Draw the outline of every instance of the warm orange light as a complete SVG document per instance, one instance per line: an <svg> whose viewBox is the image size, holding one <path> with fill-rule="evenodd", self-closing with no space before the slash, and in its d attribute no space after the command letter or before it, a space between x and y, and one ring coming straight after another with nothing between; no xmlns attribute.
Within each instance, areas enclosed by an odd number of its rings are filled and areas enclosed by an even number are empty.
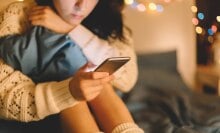
<svg viewBox="0 0 220 133"><path fill-rule="evenodd" d="M137 6L137 10L142 11L140 12L144 12L146 9L146 8L144 4L140 4L138 5Z"/></svg>
<svg viewBox="0 0 220 133"><path fill-rule="evenodd" d="M217 16L216 18L219 23L220 21L220 16Z"/></svg>
<svg viewBox="0 0 220 133"><path fill-rule="evenodd" d="M199 22L197 18L192 18L192 22L194 25L198 25Z"/></svg>
<svg viewBox="0 0 220 133"><path fill-rule="evenodd" d="M203 30L200 26L197 26L196 29L196 33L201 34L202 34Z"/></svg>
<svg viewBox="0 0 220 133"><path fill-rule="evenodd" d="M124 0L125 4L129 5L133 4L134 0Z"/></svg>
<svg viewBox="0 0 220 133"><path fill-rule="evenodd" d="M157 8L156 4L154 3L149 3L148 7L149 7L150 10L156 10Z"/></svg>
<svg viewBox="0 0 220 133"><path fill-rule="evenodd" d="M197 13L198 9L196 6L191 6L191 10L193 13Z"/></svg>

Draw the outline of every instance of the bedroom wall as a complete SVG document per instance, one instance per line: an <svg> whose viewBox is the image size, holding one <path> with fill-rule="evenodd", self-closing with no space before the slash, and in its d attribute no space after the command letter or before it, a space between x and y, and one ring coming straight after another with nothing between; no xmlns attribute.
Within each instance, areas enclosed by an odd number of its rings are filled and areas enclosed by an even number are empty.
<svg viewBox="0 0 220 133"><path fill-rule="evenodd" d="M194 4L194 0L176 0L175 2L165 5L164 12L160 13L152 12L148 11L144 12L140 12L128 6L125 10L125 23L132 29L133 33L135 49L138 54L151 53L156 52L167 51L175 49L177 50L178 57L178 68L184 80L189 86L194 87L194 77L196 66L196 45L194 28L191 21L193 14L190 8Z"/></svg>

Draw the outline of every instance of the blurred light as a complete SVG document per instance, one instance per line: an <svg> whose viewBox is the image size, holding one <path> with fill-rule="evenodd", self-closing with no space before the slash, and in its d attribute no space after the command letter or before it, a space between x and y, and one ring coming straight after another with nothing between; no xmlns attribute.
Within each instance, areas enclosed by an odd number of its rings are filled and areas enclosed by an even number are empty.
<svg viewBox="0 0 220 133"><path fill-rule="evenodd" d="M214 33L210 27L208 30L208 34L211 35L215 34Z"/></svg>
<svg viewBox="0 0 220 133"><path fill-rule="evenodd" d="M191 10L193 13L197 13L198 9L196 6L191 6Z"/></svg>
<svg viewBox="0 0 220 133"><path fill-rule="evenodd" d="M150 3L148 6L150 10L156 10L157 8L156 4L154 3Z"/></svg>
<svg viewBox="0 0 220 133"><path fill-rule="evenodd" d="M133 1L135 0L124 0L125 4L130 5L135 2Z"/></svg>
<svg viewBox="0 0 220 133"><path fill-rule="evenodd" d="M220 16L217 16L216 18L219 23L220 21Z"/></svg>
<svg viewBox="0 0 220 133"><path fill-rule="evenodd" d="M156 10L159 12L163 12L164 10L163 6L161 5L157 5L156 7L158 8Z"/></svg>
<svg viewBox="0 0 220 133"><path fill-rule="evenodd" d="M25 1L23 0L16 0L19 1Z"/></svg>
<svg viewBox="0 0 220 133"><path fill-rule="evenodd" d="M132 8L136 8L138 4L135 0L131 5Z"/></svg>
<svg viewBox="0 0 220 133"><path fill-rule="evenodd" d="M168 3L172 1L170 0L164 0L164 2Z"/></svg>
<svg viewBox="0 0 220 133"><path fill-rule="evenodd" d="M146 8L144 4L138 4L137 6L137 10L143 12L147 9Z"/></svg>
<svg viewBox="0 0 220 133"><path fill-rule="evenodd" d="M198 13L198 15L197 15L200 20L203 20L205 16L204 15L203 13Z"/></svg>
<svg viewBox="0 0 220 133"><path fill-rule="evenodd" d="M214 33L216 33L218 29L216 25L212 25L211 28Z"/></svg>
<svg viewBox="0 0 220 133"><path fill-rule="evenodd" d="M208 36L208 40L211 44L212 42L213 44L214 40L213 36Z"/></svg>
<svg viewBox="0 0 220 133"><path fill-rule="evenodd" d="M192 18L192 22L194 25L198 25L199 22L197 18Z"/></svg>
<svg viewBox="0 0 220 133"><path fill-rule="evenodd" d="M196 29L196 33L201 34L202 34L203 30L201 27L197 26Z"/></svg>

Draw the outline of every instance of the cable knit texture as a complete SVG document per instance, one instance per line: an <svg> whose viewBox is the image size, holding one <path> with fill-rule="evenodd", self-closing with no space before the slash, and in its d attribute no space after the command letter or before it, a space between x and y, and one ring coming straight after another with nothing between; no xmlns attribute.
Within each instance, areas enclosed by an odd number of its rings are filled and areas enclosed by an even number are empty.
<svg viewBox="0 0 220 133"><path fill-rule="evenodd" d="M69 79L59 82L53 82L43 83L35 85L32 80L27 77L20 72L15 70L9 66L4 63L3 60L0 60L0 117L4 119L11 119L15 120L28 122L29 121L36 121L44 118L49 115L57 113L66 108L73 106L78 103L71 95L69 91ZM115 73L115 78L112 84L117 88L121 90L126 92L130 90L136 82L137 78L137 69L136 56L132 47L131 40L127 45L119 41L115 41L114 43L108 44L108 42L100 39L96 35L91 35L86 42L89 45L85 45L81 48L84 52L89 50L94 49L95 53L91 54L95 58L100 61L103 60L97 58L104 58L101 56L96 57L96 54L100 52L100 47L96 47L98 43L104 50L105 48L106 55L121 56L130 56L131 59L125 66ZM32 5L35 3L27 1L24 2L15 2L9 5L6 9L2 11L0 19L0 32L1 36L12 34L20 34L26 31L29 26L27 19L27 13ZM76 38L83 26L79 25L78 28L74 29L75 34L72 35ZM93 34L86 29L82 36L86 36L86 33ZM111 45L111 50L107 49L110 47L107 45Z"/></svg>
<svg viewBox="0 0 220 133"><path fill-rule="evenodd" d="M29 1L24 4L24 2L15 2L11 4L5 9L0 13L0 36L4 36L14 34L19 34L23 33L30 27L30 23L28 21L28 16L27 12L29 12L29 11L34 4L34 2L30 1Z"/></svg>
<svg viewBox="0 0 220 133"><path fill-rule="evenodd" d="M9 119L27 122L30 121L36 121L42 119L47 116L53 114L57 113L66 108L75 105L77 102L71 95L69 91L69 80L65 80L61 82L50 82L45 84L41 84L35 85L30 78L24 75L20 72L15 70L6 64L4 62L1 58L0 60L0 117L4 119ZM26 1L24 2L15 2L11 4L4 9L0 14L0 36L3 36L13 34L20 34L26 31L29 27L29 25L27 17L27 13L30 9L35 3L32 1Z"/></svg>
<svg viewBox="0 0 220 133"><path fill-rule="evenodd" d="M138 127L135 123L123 123L119 125L113 129L112 133L144 133L144 131Z"/></svg>

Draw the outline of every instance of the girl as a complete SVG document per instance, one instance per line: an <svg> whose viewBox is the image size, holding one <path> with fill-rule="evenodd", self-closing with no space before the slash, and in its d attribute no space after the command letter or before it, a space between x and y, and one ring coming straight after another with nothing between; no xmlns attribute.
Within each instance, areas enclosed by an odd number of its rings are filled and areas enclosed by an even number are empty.
<svg viewBox="0 0 220 133"><path fill-rule="evenodd" d="M69 32L70 37L80 46L86 56L93 64L100 63L103 59L104 56L97 56L102 58L102 59L95 59L94 54L95 50L90 53L85 52L95 48L98 46L98 50L102 49L106 50L100 55L107 55L105 58L109 56L107 51L115 52L117 56L124 53L125 55L129 52L122 52L125 50L119 48L126 48L129 46L116 46L118 45L109 46L107 42L96 37L84 27L80 25L78 25L93 9L97 3L100 4L100 8L103 3L107 5L112 2L108 1L103 1L91 0L67 1L55 0L50 3L51 7L56 9L57 13L66 21L63 21L54 13L49 8L41 7L36 7L33 12L30 18L33 25L40 25L61 33ZM115 95L111 88L107 83L107 82L112 79L104 74L88 72L78 71L74 76L70 82L70 91L73 96L78 100L87 100L93 111L97 121L103 129L107 132L111 132L114 127L116 132L119 127L124 127L120 123L124 123L128 122L129 124L124 125L134 127L134 130L130 131L141 131L135 125L130 117L120 119L123 113L119 113L119 116L116 111L108 106L106 100L114 101L113 100L119 101L116 107L122 107L122 112L126 112L124 116L129 116L129 114L120 101ZM98 131L98 127L90 115L86 105L83 102L82 104L75 105L79 107L74 107L63 112L61 112L61 120L63 120L64 125L69 127L70 131L83 132L84 128L76 129L80 127L80 123L85 126L86 122L79 121L77 124L76 121L84 117L78 119L77 116L82 116L75 113L70 117L69 117L72 112L78 111L79 108L81 108L80 114L83 114L87 112L90 117L90 123L93 123L89 131ZM106 29L102 31L102 25L98 24L94 26L89 25L92 31L97 34L104 39L109 39L109 37L115 37L114 30L110 30L110 32ZM47 21L47 16L46 19L42 19L42 11L46 11L45 10L52 14L48 15L56 19L48 19L49 20L58 20L54 22L60 22L66 26L68 30L63 30L66 28L58 29L61 28L54 27L53 23L44 23L49 21ZM87 81L102 81L103 84L96 85L98 89L90 96L85 95L85 92L82 92L90 88L97 88L95 87L82 87L80 83L84 83L83 86L91 82ZM123 79L120 79L121 77L116 75L116 78L113 83L117 88L122 88L127 86L120 86L119 87L120 83L114 82L119 80L123 81ZM78 14L78 10L86 10L82 8L88 8L87 12L88 14ZM81 35L85 37L82 41ZM123 38L123 34L120 35L121 39ZM112 111L116 113L112 115ZM102 116L108 114L107 117ZM77 12L70 12L75 10ZM126 73L125 69L122 71ZM84 24L86 26L86 20ZM99 43L100 45L94 45ZM73 5L69 4L72 2ZM55 84L60 84L58 83L52 83ZM84 41L87 43L82 43ZM103 48L101 44L105 47ZM106 88L104 90L101 88ZM99 30L99 26L101 27ZM126 74L122 74L127 76ZM76 128L73 127L76 126Z"/></svg>

